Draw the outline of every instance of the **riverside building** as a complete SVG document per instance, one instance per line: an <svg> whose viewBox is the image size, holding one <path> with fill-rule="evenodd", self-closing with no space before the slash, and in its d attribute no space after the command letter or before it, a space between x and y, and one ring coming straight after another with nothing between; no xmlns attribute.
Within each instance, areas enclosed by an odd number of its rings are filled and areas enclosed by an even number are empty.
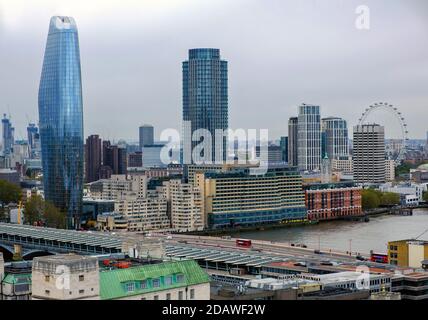
<svg viewBox="0 0 428 320"><path fill-rule="evenodd" d="M257 225L283 223L297 220L302 221L307 219L301 175L293 169L285 166L270 167L266 173L259 175L250 174L250 168L239 167L231 168L225 172L217 171L195 172L194 183L201 189L204 205L205 224L211 228L232 228L238 226L253 226Z"/></svg>

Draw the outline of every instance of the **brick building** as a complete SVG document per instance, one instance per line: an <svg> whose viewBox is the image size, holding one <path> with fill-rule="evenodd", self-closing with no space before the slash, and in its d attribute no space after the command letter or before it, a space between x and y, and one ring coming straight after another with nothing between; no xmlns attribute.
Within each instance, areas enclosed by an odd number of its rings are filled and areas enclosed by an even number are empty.
<svg viewBox="0 0 428 320"><path fill-rule="evenodd" d="M357 187L352 183L329 183L327 184L312 184L304 186L305 192L305 199L307 210L309 220L330 220L353 216L363 215L362 206L361 188Z"/></svg>

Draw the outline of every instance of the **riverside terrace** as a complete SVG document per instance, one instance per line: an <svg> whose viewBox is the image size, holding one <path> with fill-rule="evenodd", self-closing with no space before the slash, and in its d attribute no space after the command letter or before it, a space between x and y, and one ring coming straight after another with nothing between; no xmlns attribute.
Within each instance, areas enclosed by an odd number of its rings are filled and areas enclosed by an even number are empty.
<svg viewBox="0 0 428 320"><path fill-rule="evenodd" d="M131 256L138 256L139 252L143 254L149 254L154 257L163 256L163 246L159 240L155 239L146 239L142 240L141 238L124 234L119 234L96 232L87 232L40 227L4 223L0 223L0 249L5 254L5 258L14 254L18 248L23 258L30 260L32 256L43 255L50 252L52 254L73 252L81 254L104 254L125 253Z"/></svg>

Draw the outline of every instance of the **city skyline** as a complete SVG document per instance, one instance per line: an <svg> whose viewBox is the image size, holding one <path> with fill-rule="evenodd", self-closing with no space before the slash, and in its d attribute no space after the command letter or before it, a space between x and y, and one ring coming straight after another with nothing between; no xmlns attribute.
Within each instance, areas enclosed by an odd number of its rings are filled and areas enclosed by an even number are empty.
<svg viewBox="0 0 428 320"><path fill-rule="evenodd" d="M22 3L2 1L0 8L2 19L0 26L1 46L7 45L7 50L2 50L1 57L5 62L2 87L3 111L11 114L17 139L25 137L25 130L28 120L35 123L37 111L36 90L43 51L43 38L46 32L44 22L58 11L74 17L80 26L83 90L85 105L85 135L98 134L106 139L138 140L138 126L144 123L152 123L158 133L167 128L181 129L181 61L185 60L189 48L218 47L230 63L229 90L229 127L234 128L269 128L271 140L287 134L287 122L289 117L297 115L297 106L304 102L320 105L322 117L338 116L347 120L351 132L365 108L377 101L389 101L400 109L408 122L410 138L425 137L426 127L421 121L427 97L423 85L426 81L426 72L428 49L419 39L426 36L425 2L415 1L410 4L391 4L387 13L371 0L366 3L371 10L371 30L359 30L355 28L357 0L346 3L339 1L329 5L314 1L305 1L291 8L291 2L272 1L258 12L258 21L264 25L263 31L255 32L252 25L247 31L237 27L232 18L239 10L245 20L256 18L250 9L257 9L259 5L251 0L245 10L240 10L241 1L198 4L192 5L191 14L207 21L200 32L187 33L198 20L184 23L190 13L183 11L176 1L161 1L156 5L149 1L128 6L116 15L116 5L101 6L100 10L107 16L100 21L93 6L84 7L79 1L65 8L64 2L50 3L38 14L27 15ZM150 25L140 25L137 20L149 13L154 13ZM107 38L99 35L100 27L108 29L115 24L115 31ZM284 30L271 40L263 38L263 32L270 32ZM313 20L309 26L297 19L309 15ZM407 26L405 30L392 23L399 18ZM10 75L21 74L22 67L28 70L26 79ZM114 39L120 39L120 52L114 48ZM178 24L177 30L164 29L174 23ZM29 50L34 51L34 56L18 54ZM305 38L314 50L306 50ZM129 19L118 25L125 13ZM396 128L386 127L386 136ZM221 26L216 24L216 17L221 19ZM211 9L212 14L207 17L206 9ZM329 14L330 19L323 19L323 14ZM235 43L237 38L241 41L239 47ZM398 50L397 43L406 50ZM16 63L8 63L12 56ZM111 19L116 23L104 24ZM151 28L152 33L147 33L147 26ZM31 22L31 29L24 27ZM133 39L141 39L137 45ZM228 33L220 32L227 27ZM253 46L260 41L262 46ZM30 12L38 12L36 7ZM130 32L124 39L120 37Z"/></svg>

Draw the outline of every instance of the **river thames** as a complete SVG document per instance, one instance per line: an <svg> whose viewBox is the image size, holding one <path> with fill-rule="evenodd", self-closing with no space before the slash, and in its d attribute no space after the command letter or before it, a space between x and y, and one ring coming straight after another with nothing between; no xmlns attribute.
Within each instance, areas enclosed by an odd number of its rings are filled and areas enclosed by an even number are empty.
<svg viewBox="0 0 428 320"><path fill-rule="evenodd" d="M382 215L370 217L370 222L345 221L336 221L322 222L316 225L312 225L257 231L241 232L233 236L244 238L299 244L304 244L311 248L324 250L330 250L349 251L367 254L372 250L378 253L387 253L387 241L415 238L428 229L428 209L417 209L413 211L413 216ZM428 240L428 231L420 239Z"/></svg>

